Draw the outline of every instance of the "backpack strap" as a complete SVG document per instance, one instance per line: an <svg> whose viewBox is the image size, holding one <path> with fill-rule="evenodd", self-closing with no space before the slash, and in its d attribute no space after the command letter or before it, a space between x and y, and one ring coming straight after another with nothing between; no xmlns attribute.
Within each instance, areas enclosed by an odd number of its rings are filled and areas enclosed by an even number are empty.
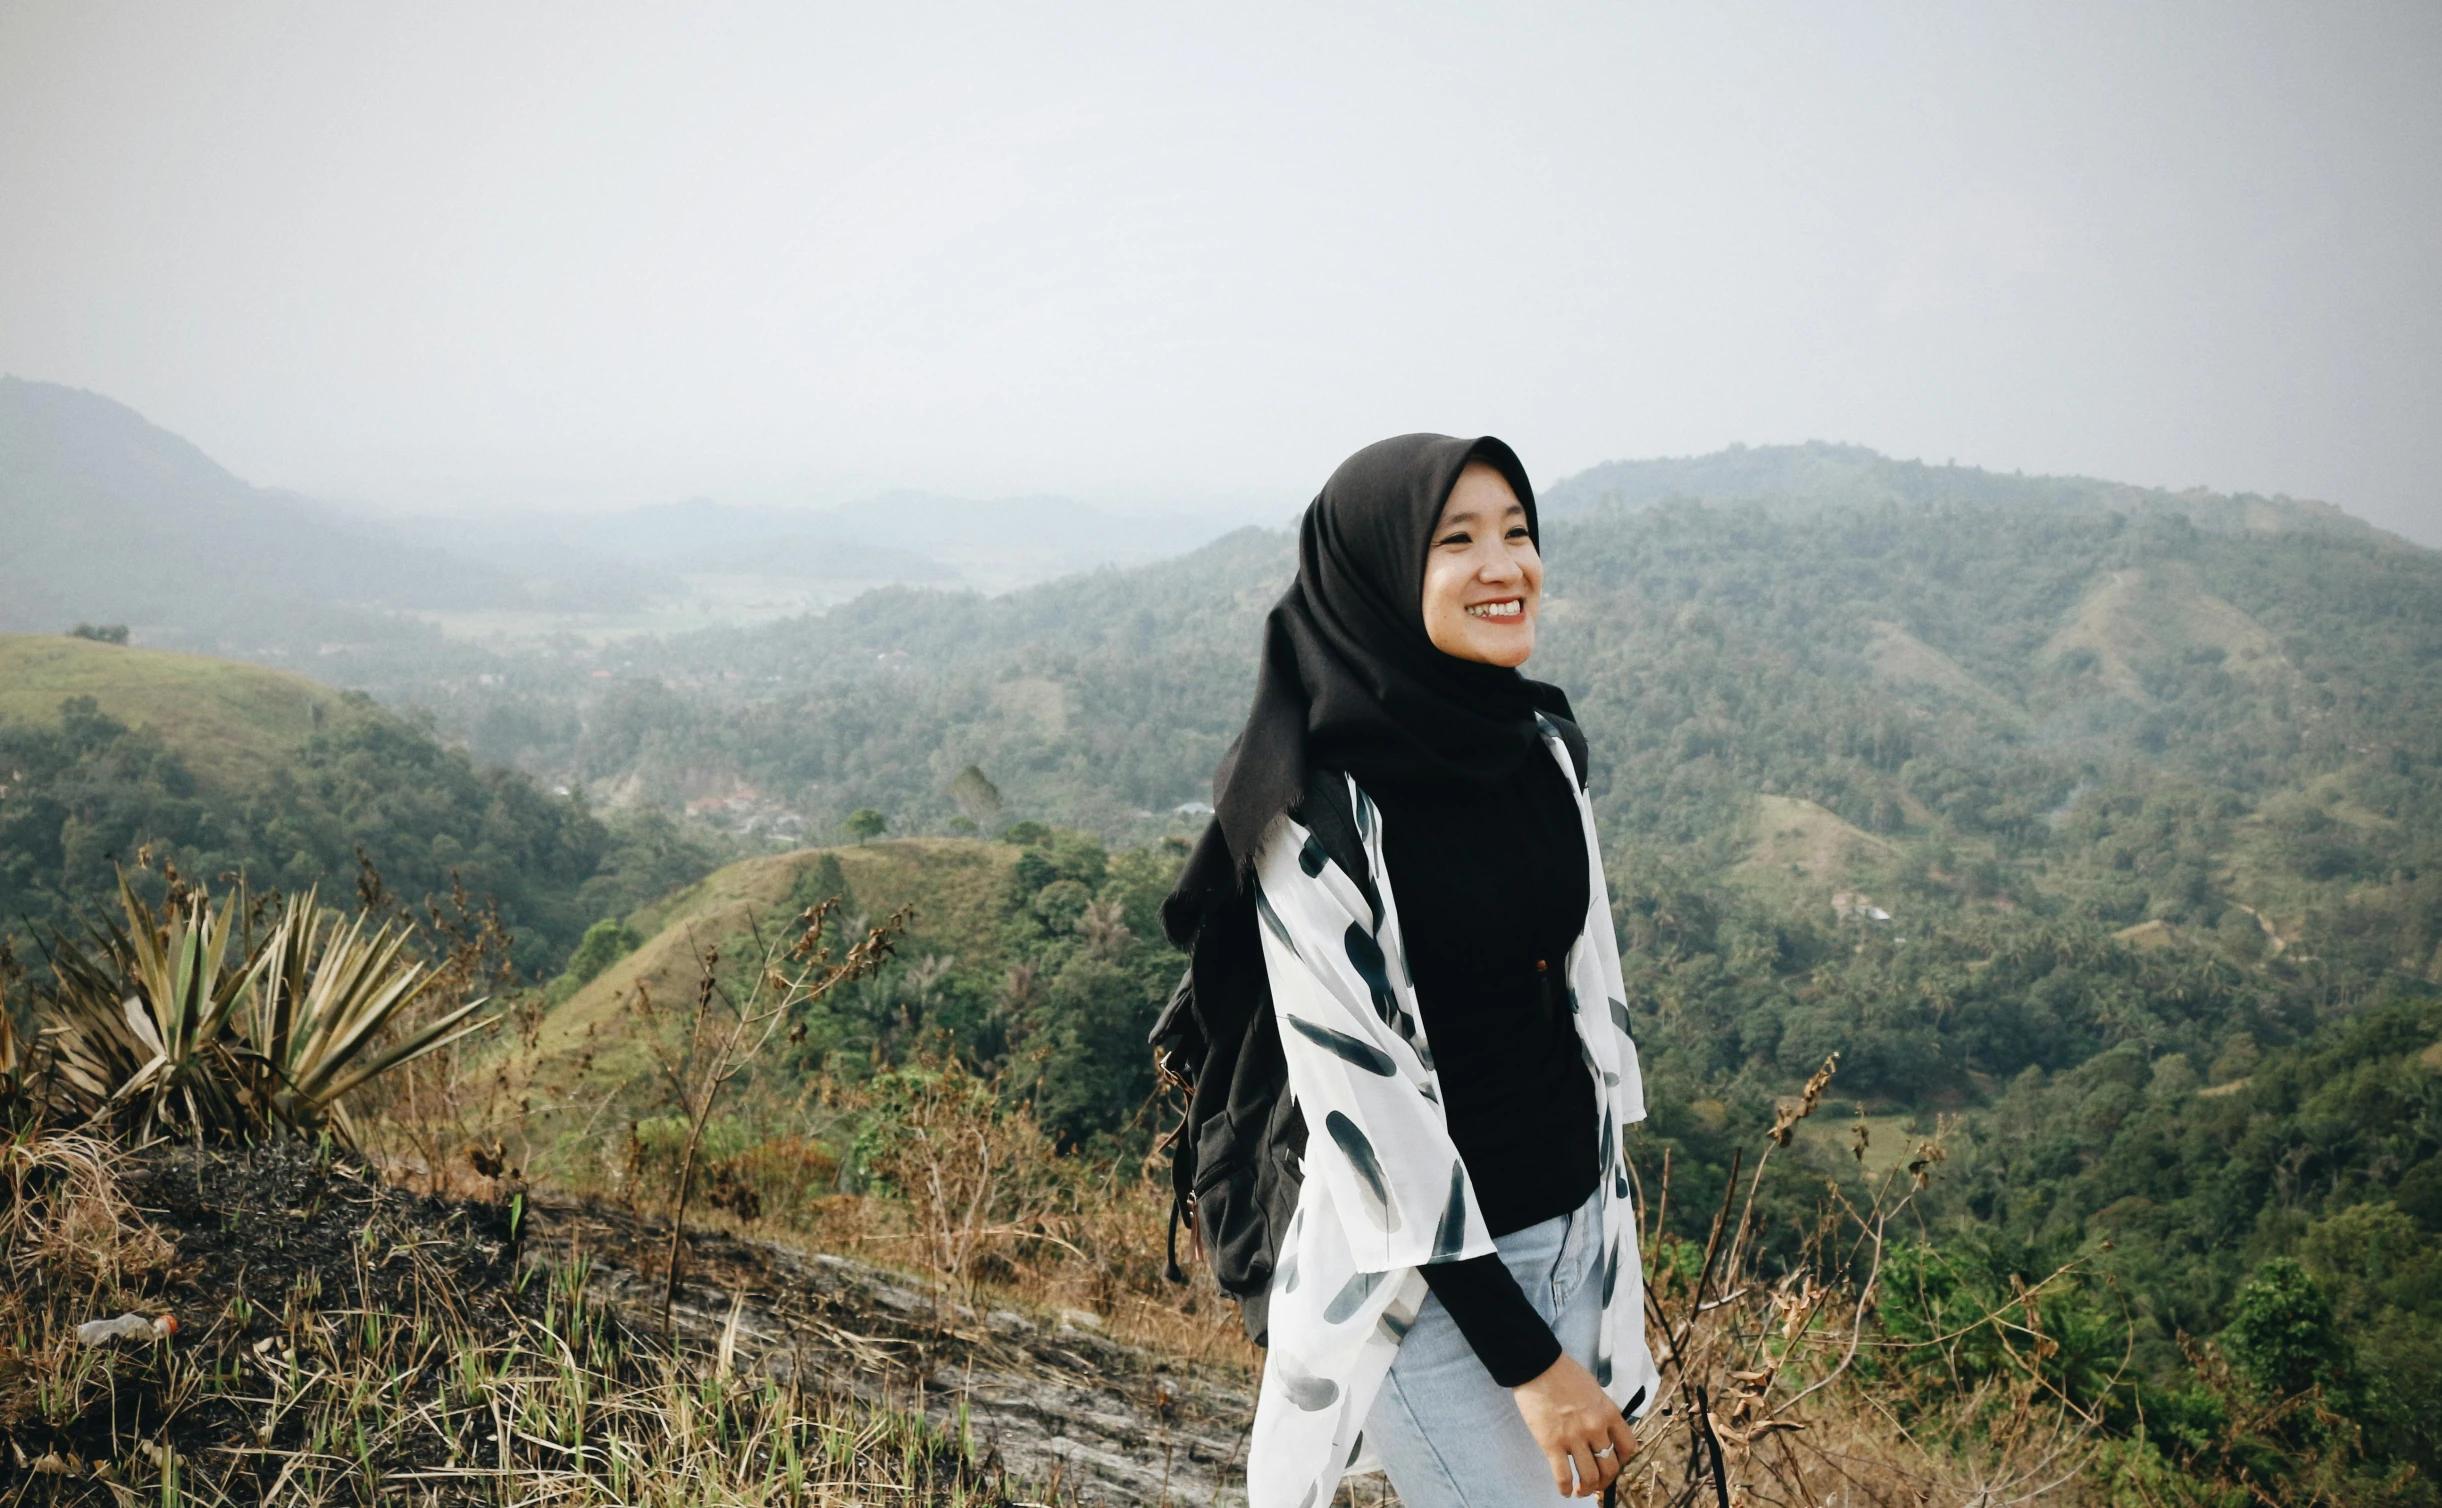
<svg viewBox="0 0 2442 1508"><path fill-rule="evenodd" d="M1548 712L1539 712L1536 719L1543 729L1561 740L1569 755L1578 786L1583 789L1587 786L1590 761L1590 746L1585 734L1576 722L1567 717Z"/></svg>

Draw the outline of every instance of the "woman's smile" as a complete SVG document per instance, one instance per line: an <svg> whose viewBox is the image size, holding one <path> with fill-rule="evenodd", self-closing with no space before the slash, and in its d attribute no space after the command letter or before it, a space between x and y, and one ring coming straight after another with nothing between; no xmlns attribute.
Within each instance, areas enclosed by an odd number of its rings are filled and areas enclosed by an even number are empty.
<svg viewBox="0 0 2442 1508"><path fill-rule="evenodd" d="M1523 598L1513 596L1470 605L1466 608L1467 614L1480 618L1517 618L1523 613Z"/></svg>

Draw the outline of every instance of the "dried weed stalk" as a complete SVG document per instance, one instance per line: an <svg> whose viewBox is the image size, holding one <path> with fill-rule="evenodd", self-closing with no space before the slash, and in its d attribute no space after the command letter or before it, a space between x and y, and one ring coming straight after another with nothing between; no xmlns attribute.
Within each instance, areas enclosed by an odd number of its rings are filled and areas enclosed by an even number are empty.
<svg viewBox="0 0 2442 1508"><path fill-rule="evenodd" d="M836 988L876 973L890 958L914 913L904 905L838 955L824 934L840 899L831 897L798 915L794 935L763 944L759 966L741 991L720 979L718 948L698 948L699 978L694 1005L683 1033L674 1044L655 1031L645 1035L668 1091L686 1126L660 1320L667 1335L679 1280L686 1217L704 1132L723 1093L789 1025L789 1021Z"/></svg>
<svg viewBox="0 0 2442 1508"><path fill-rule="evenodd" d="M856 1158L871 1191L894 1196L903 1204L905 1230L875 1238L912 1243L918 1263L963 1302L971 1299L980 1277L1011 1275L1010 1249L1043 1243L1076 1257L1083 1254L1068 1238L1074 1222L1063 1161L1025 1103L1005 1103L995 1082L971 1072L949 1054L920 1054L908 1063L857 1086L833 1086L832 1106L865 1123Z"/></svg>
<svg viewBox="0 0 2442 1508"><path fill-rule="evenodd" d="M1837 1066L1828 1059L1797 1100L1784 1105L1742 1190L1738 1155L1701 1249L1665 1232L1672 1168L1665 1156L1648 1225L1648 1318L1664 1394L1640 1427L1641 1450L1614 1490L1614 1500L1647 1508L1759 1508L1766 1504L1916 1505L1951 1501L1984 1507L2072 1500L2095 1449L2096 1414L2062 1387L2049 1362L2058 1346L2044 1331L2037 1299L2073 1275L2075 1263L2017 1291L2005 1303L1942 1334L1910 1339L1878 1323L1897 1234L1946 1155L1947 1125L1919 1143L1906 1163L1866 1186L1862 1201L1832 1182L1813 1228L1801 1233L1798 1259L1775 1277L1761 1268L1758 1198L1767 1164L1817 1108ZM1970 1333L1997 1343L2002 1368L1975 1380L1936 1362Z"/></svg>

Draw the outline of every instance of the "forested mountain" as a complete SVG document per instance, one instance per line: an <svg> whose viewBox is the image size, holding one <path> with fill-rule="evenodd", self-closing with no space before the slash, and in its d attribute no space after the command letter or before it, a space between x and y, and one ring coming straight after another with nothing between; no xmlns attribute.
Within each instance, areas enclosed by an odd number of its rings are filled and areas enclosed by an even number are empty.
<svg viewBox="0 0 2442 1508"><path fill-rule="evenodd" d="M0 522L10 546L0 557L0 631L56 631L79 619L168 626L191 632L237 631L250 615L316 615L334 625L364 627L369 620L330 611L343 604L437 607L498 606L523 597L514 577L434 549L407 546L293 494L255 488L233 476L192 445L98 394L0 376Z"/></svg>
<svg viewBox="0 0 2442 1508"><path fill-rule="evenodd" d="M1914 502L1584 503L1574 482L1554 488L1547 645L1534 669L1570 690L1597 749L1597 794L1622 874L1694 876L1796 904L1869 889L1895 915L1948 906L2180 928L2284 953L2313 921L2326 965L2431 971L2432 762L2442 746L2442 557L2296 504L2208 498L2190 514L2169 494L2142 494L2124 511L2059 500L2061 486L2029 482L2052 502ZM674 804L743 792L821 833L858 807L879 807L901 831L940 831L958 816L949 782L972 764L994 783L1009 812L1139 838L1182 829L1170 809L1198 799L1244 704L1259 621L1293 564L1287 537L1249 529L1172 563L1096 574L1000 597L898 589L821 618L623 648L615 665L515 668L496 685L431 683L416 690L481 750L616 796Z"/></svg>
<svg viewBox="0 0 2442 1508"><path fill-rule="evenodd" d="M1715 1207L1730 1156L1831 1053L1835 1105L1780 1166L1774 1239L1789 1240L1822 1187L1935 1137L1943 1144L1918 1292L1995 1305L2069 1261L2085 1276L2044 1289L2047 1335L2116 1341L2133 1371L2063 1340L2058 1383L2103 1409L2132 1457L2218 1481L2309 1482L2342 1500L2425 1502L2442 1459L2442 1323L2427 1283L2442 1246L2442 558L2313 503L1926 466L1839 446L1798 446L1601 467L1548 489L1546 638L1532 670L1569 691L1594 750L1592 781L1654 1109L1639 1155L1674 1155L1685 1221ZM902 961L809 1034L794 1071L884 1057L934 1029L1079 1145L1138 1146L1143 1032L1174 963L1149 916L1249 694L1259 622L1294 567L1289 535L1249 528L1180 558L1003 593L897 586L817 616L679 637L394 653L360 683L389 705L421 707L464 754L362 700L332 706L237 784L175 718L52 697L3 706L12 782L0 803L11 906L54 919L133 844L293 883L350 870L349 843L370 832L407 885L478 873L521 918L529 975L552 969L590 918L647 938L674 910L645 900L708 866L716 841L775 856L734 872L793 904L843 871L797 849L879 820L893 835L1006 834L1008 843L894 845L852 868L861 910L959 897ZM2258 1407L2307 1386L2365 1432ZM609 986L567 1000L594 958L554 998L615 1025ZM571 1050L599 1072L615 1048L590 1036ZM896 895L893 865L933 876Z"/></svg>

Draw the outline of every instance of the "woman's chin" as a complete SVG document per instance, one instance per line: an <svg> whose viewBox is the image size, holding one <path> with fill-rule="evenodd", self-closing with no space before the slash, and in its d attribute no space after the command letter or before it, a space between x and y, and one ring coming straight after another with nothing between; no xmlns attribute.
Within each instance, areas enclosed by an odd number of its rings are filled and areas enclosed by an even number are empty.
<svg viewBox="0 0 2442 1508"><path fill-rule="evenodd" d="M1460 647L1450 649L1457 657L1506 668L1514 668L1524 663L1531 657L1534 647L1534 634L1531 626L1517 628L1487 629L1468 634Z"/></svg>

